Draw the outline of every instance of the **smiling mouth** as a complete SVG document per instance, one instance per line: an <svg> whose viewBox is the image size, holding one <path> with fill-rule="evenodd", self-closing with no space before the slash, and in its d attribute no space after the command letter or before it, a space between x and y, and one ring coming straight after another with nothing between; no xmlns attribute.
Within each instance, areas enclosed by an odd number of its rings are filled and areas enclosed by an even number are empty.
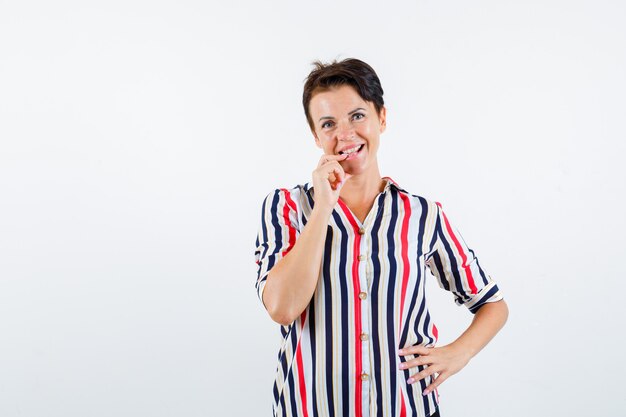
<svg viewBox="0 0 626 417"><path fill-rule="evenodd" d="M363 148L364 144L362 144L349 149L348 149L344 151L340 151L339 154L340 155L348 154L349 155L355 153L357 153Z"/></svg>

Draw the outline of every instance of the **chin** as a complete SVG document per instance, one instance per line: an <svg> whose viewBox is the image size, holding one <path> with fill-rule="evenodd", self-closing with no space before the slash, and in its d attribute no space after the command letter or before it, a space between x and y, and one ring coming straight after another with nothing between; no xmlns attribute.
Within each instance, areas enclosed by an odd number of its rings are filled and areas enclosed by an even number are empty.
<svg viewBox="0 0 626 417"><path fill-rule="evenodd" d="M365 167L361 166L349 166L349 165L344 167L344 171L349 174L352 175L358 175L362 174L366 171Z"/></svg>

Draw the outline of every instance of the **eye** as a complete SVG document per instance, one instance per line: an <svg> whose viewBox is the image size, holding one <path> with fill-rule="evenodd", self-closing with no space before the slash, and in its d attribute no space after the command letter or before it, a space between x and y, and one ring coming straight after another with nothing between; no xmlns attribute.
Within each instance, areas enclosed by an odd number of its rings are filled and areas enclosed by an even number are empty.
<svg viewBox="0 0 626 417"><path fill-rule="evenodd" d="M353 119L358 120L359 120L365 117L365 115L364 114L359 112L360 113L354 113L353 115Z"/></svg>
<svg viewBox="0 0 626 417"><path fill-rule="evenodd" d="M325 122L321 125L321 126L322 129L333 126L331 121L327 121Z"/></svg>

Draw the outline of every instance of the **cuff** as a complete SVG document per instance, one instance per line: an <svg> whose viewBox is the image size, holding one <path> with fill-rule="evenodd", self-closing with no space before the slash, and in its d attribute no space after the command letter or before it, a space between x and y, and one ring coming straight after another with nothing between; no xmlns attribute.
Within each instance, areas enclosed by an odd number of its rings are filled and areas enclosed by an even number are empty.
<svg viewBox="0 0 626 417"><path fill-rule="evenodd" d="M503 299L503 296L497 285L494 281L491 281L476 294L472 296L470 300L463 304L469 309L472 314L474 314L486 303L491 302L495 302Z"/></svg>

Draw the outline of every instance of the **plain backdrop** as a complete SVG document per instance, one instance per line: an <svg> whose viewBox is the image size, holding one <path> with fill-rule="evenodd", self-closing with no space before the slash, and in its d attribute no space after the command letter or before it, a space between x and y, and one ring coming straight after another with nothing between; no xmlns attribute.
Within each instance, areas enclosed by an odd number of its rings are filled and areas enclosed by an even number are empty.
<svg viewBox="0 0 626 417"><path fill-rule="evenodd" d="M389 127L381 137L380 171L414 194L441 202L452 220L502 290L511 312L507 325L488 346L439 388L442 416L626 416L626 397L623 393L625 315L624 310L626 106L626 4L621 1L408 1L404 2L188 1L124 1L90 2L0 1L0 417L269 416L280 333L256 297L254 248L263 197L275 188L309 182L320 155L307 126L301 103L302 85L313 61L359 57L373 66L382 80ZM440 330L440 345L453 341L470 323L472 315L431 279L428 284L429 304Z"/></svg>

